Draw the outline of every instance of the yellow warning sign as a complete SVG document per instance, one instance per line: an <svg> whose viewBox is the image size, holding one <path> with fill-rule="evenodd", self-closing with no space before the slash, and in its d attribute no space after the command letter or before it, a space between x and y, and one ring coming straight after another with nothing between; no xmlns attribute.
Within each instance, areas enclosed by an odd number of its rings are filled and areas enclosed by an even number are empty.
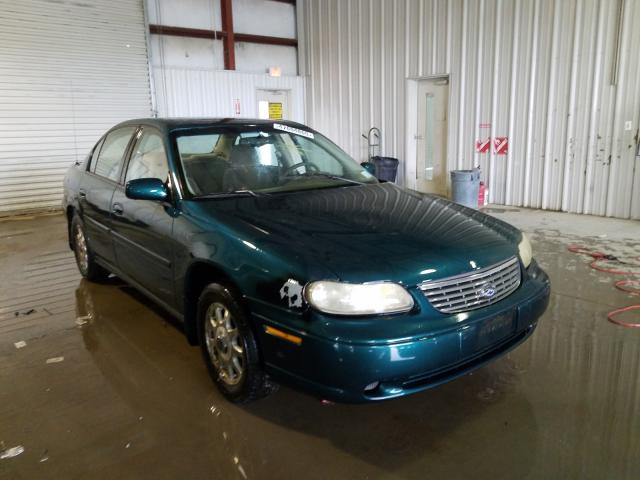
<svg viewBox="0 0 640 480"><path fill-rule="evenodd" d="M283 104L279 102L269 102L268 113L269 111L269 119L276 120L284 119L283 118Z"/></svg>

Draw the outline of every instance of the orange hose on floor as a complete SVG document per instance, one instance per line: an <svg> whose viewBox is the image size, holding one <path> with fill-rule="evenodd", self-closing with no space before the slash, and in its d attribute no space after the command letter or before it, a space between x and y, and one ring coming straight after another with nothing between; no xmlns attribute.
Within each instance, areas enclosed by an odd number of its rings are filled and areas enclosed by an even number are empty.
<svg viewBox="0 0 640 480"><path fill-rule="evenodd" d="M623 326L630 328L640 328L640 322L628 322L620 320L615 319L616 315L629 311L640 310L640 304L636 305L633 305L614 310L608 313L607 317L609 321L615 324Z"/></svg>
<svg viewBox="0 0 640 480"><path fill-rule="evenodd" d="M640 275L640 270L628 270L606 267L598 264L598 262L605 261L609 261L616 262L623 265L640 268L640 264L630 263L621 261L615 256L592 250L579 245L570 245L568 248L569 252L591 256L594 259L589 263L590 267L598 271L606 273L626 275ZM640 304L636 304L614 310L607 314L608 321L615 324L630 328L640 328L640 322L628 322L616 319L617 315L630 311L640 310ZM640 280L633 280L628 279L616 281L614 285L617 289L635 295L640 294L640 289L636 288L629 288L629 286L640 286ZM640 261L640 256L635 259Z"/></svg>

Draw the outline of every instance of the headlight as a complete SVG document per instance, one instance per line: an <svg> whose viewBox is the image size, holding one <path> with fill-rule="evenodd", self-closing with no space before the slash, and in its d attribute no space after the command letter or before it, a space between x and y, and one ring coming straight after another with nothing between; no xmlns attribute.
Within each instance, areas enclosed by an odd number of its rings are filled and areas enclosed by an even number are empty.
<svg viewBox="0 0 640 480"><path fill-rule="evenodd" d="M400 285L392 283L352 284L328 281L319 281L308 284L305 290L305 298L310 305L323 312L339 315L360 315L405 312L411 310L414 304L412 296Z"/></svg>
<svg viewBox="0 0 640 480"><path fill-rule="evenodd" d="M520 257L525 268L529 266L531 262L533 254L532 252L532 248L527 236L522 232L522 238L518 246L519 252Z"/></svg>

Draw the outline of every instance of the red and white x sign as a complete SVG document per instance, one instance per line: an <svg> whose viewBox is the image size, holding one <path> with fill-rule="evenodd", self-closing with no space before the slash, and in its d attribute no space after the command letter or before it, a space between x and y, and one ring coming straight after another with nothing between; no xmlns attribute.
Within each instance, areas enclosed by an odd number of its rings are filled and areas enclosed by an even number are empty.
<svg viewBox="0 0 640 480"><path fill-rule="evenodd" d="M506 155L508 152L508 137L494 137L493 142L493 153L497 155Z"/></svg>
<svg viewBox="0 0 640 480"><path fill-rule="evenodd" d="M476 145L475 143L476 151L476 152L481 153L485 153L489 151L491 140L490 136L489 138L488 138L484 140L476 140Z"/></svg>

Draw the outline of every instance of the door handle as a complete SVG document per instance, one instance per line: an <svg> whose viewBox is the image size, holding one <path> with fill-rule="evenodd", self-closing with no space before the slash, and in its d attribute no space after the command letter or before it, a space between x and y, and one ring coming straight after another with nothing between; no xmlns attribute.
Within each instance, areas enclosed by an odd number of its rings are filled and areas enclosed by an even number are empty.
<svg viewBox="0 0 640 480"><path fill-rule="evenodd" d="M80 189L78 193L79 197L82 198L86 198L87 195L85 190L84 189Z"/></svg>
<svg viewBox="0 0 640 480"><path fill-rule="evenodd" d="M122 215L124 212L123 206L119 203L114 203L112 207L112 212L117 215Z"/></svg>

